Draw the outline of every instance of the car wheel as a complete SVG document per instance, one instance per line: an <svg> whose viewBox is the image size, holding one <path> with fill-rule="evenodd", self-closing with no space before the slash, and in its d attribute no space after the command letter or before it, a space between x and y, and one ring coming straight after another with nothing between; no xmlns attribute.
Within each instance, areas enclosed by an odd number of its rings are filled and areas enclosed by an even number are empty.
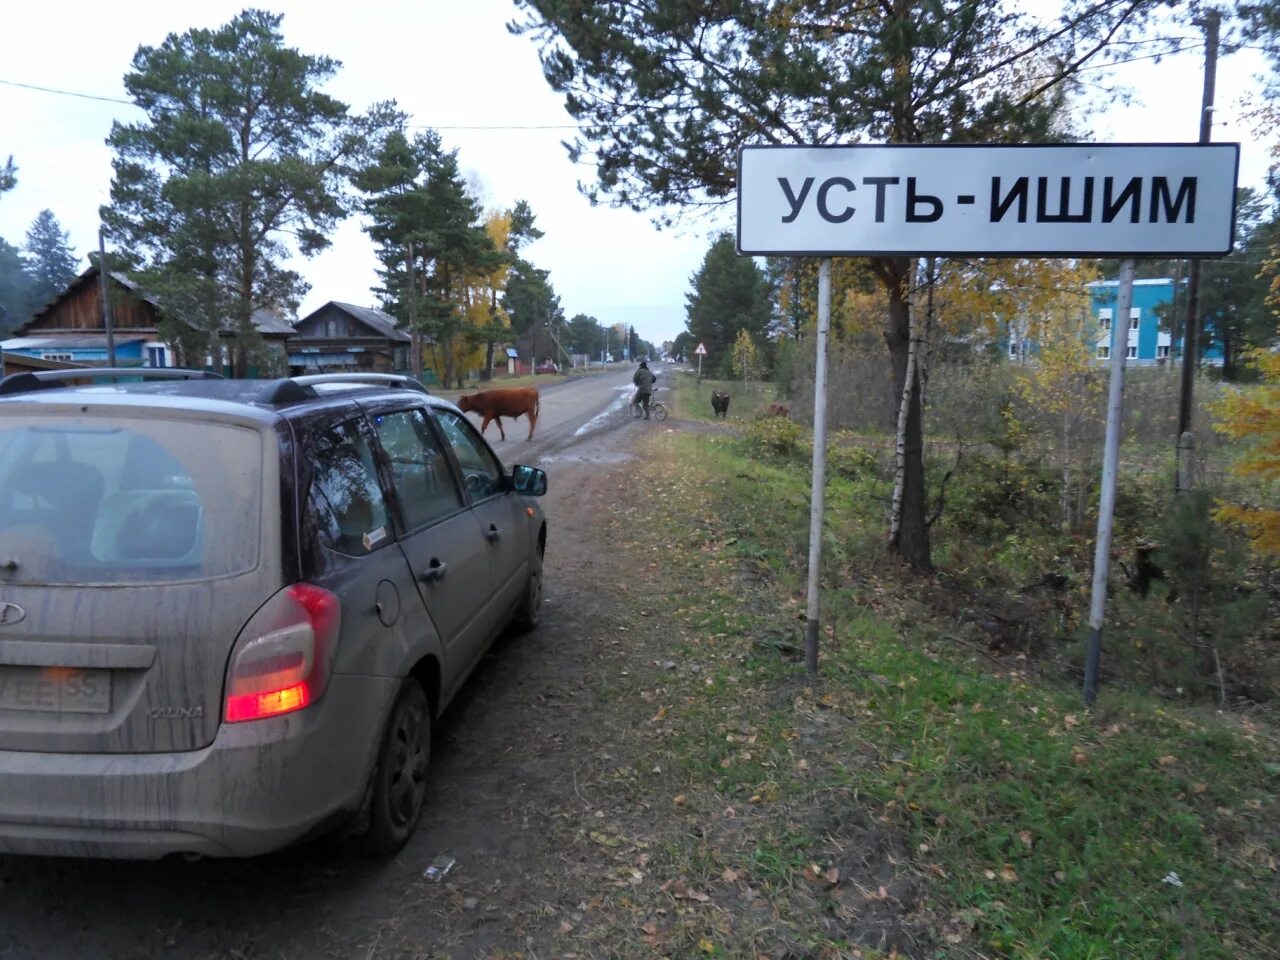
<svg viewBox="0 0 1280 960"><path fill-rule="evenodd" d="M424 805L432 726L429 702L421 684L410 676L403 681L386 726L373 776L368 828L357 840L362 850L368 855L387 856L401 849L414 832Z"/></svg>
<svg viewBox="0 0 1280 960"><path fill-rule="evenodd" d="M524 595L512 621L514 628L519 632L530 632L538 626L542 601L542 591L541 564L534 564L531 568Z"/></svg>

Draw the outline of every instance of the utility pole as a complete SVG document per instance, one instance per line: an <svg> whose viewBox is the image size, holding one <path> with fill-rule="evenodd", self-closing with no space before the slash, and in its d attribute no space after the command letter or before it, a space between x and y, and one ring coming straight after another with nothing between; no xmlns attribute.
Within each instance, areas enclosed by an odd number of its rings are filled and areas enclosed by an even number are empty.
<svg viewBox="0 0 1280 960"><path fill-rule="evenodd" d="M117 365L115 352L113 322L111 310L109 278L105 254L104 232L101 225L98 232L99 248L99 260L100 288L102 303L102 310L109 367L113 368Z"/></svg>
<svg viewBox="0 0 1280 960"><path fill-rule="evenodd" d="M411 375L420 382L423 374L421 342L416 313L416 303L417 295L414 262L413 242L409 239L408 244L409 307L409 320L411 340L411 350L412 354L410 366Z"/></svg>
<svg viewBox="0 0 1280 960"><path fill-rule="evenodd" d="M1201 260L1193 257L1190 264L1181 377L1181 388L1179 408L1175 492L1180 493L1188 489L1189 468L1194 446L1194 437L1191 431L1195 372L1198 364ZM1220 12L1212 9L1207 12L1203 24L1206 42L1203 92L1200 121L1199 142L1205 144L1211 142L1219 38Z"/></svg>

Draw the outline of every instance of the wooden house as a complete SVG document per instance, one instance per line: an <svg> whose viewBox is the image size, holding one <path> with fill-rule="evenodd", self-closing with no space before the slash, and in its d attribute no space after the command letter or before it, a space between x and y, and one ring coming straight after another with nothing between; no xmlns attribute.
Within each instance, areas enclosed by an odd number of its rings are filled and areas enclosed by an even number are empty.
<svg viewBox="0 0 1280 960"><path fill-rule="evenodd" d="M289 372L294 375L327 372L364 372L405 373L409 371L411 335L399 327L397 319L381 310L335 301L330 301L296 322L288 346Z"/></svg>
<svg viewBox="0 0 1280 960"><path fill-rule="evenodd" d="M102 309L102 286L97 266L90 266L16 331L14 336L0 343L5 354L89 365L105 365L108 361L108 344ZM163 340L158 329L166 315L161 304L122 274L112 272L108 278L115 355L117 366L164 367L178 365L206 367L212 363L210 357L186 358L179 356L174 345ZM270 352L279 358L277 366L284 367L285 343L293 333L293 327L275 311L260 309L254 313L254 324ZM220 335L228 345L234 344L235 334L230 328Z"/></svg>

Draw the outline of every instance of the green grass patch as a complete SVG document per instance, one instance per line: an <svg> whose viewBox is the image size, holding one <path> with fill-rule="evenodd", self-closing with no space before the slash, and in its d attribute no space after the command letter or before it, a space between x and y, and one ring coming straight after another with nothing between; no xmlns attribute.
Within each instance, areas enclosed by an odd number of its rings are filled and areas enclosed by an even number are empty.
<svg viewBox="0 0 1280 960"><path fill-rule="evenodd" d="M690 420L708 421L719 420L711 405L712 392L723 391L729 393L731 399L725 420L739 424L749 421L766 412L771 404L778 402L779 394L777 385L767 381L732 381L704 379L700 384L692 373L681 371L660 378L658 386L670 388L681 417Z"/></svg>
<svg viewBox="0 0 1280 960"><path fill-rule="evenodd" d="M663 574L669 593L653 598L688 628L679 662L701 665L669 685L671 734L658 759L678 766L698 804L750 818L750 834L723 845L719 859L753 873L769 895L815 911L806 928L836 956L857 934L868 906L903 898L903 911L926 928L933 956L1072 958L1280 957L1280 818L1277 740L1262 724L1107 689L1097 710L1083 711L1077 687L1035 678L1021 658L976 656L956 639L960 627L924 602L929 585L895 571L880 547L883 483L877 464L855 454L828 482L821 677L811 686L797 664L808 535L808 473L796 451L774 451L750 439L669 434L651 438L666 475L663 495L646 501L645 536L677 544ZM879 880L845 872L869 837L892 837ZM997 478L996 488L1034 510L1044 495L1034 474ZM819 895L810 891L813 868L836 869L840 881ZM983 505L983 523L999 524L1003 503ZM848 878L858 881L852 901L841 900Z"/></svg>

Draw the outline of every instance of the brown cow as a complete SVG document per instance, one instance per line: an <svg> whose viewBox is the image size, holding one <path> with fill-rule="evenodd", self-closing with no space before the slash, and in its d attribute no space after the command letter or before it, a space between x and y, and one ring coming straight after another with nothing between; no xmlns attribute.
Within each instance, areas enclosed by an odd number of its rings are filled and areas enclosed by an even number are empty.
<svg viewBox="0 0 1280 960"><path fill-rule="evenodd" d="M771 403L768 409L768 415L778 417L789 418L789 407L779 403Z"/></svg>
<svg viewBox="0 0 1280 960"><path fill-rule="evenodd" d="M465 412L473 411L482 415L482 435L491 421L497 421L501 439L506 440L500 417L506 416L515 419L524 414L529 418L528 440L532 439L539 410L539 392L535 387L493 389L459 397L457 402L458 408Z"/></svg>

